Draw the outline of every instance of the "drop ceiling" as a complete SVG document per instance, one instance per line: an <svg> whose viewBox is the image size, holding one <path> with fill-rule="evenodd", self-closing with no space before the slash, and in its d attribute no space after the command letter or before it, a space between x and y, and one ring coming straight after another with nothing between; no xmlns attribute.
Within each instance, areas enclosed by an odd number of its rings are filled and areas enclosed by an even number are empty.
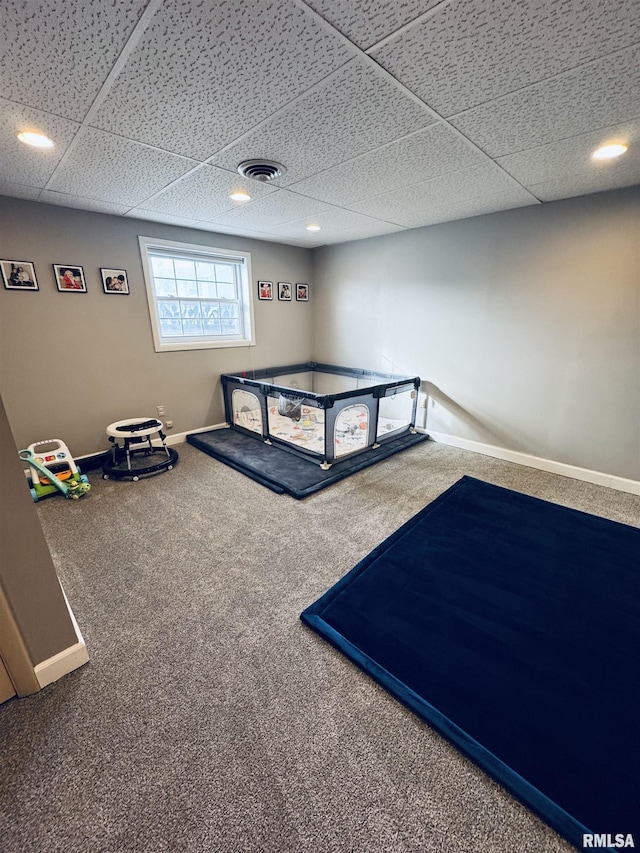
<svg viewBox="0 0 640 853"><path fill-rule="evenodd" d="M0 194L60 205L303 246L320 246L640 183L640 0L339 0L47 0L2 0L0 18L3 43L0 65ZM268 185L238 175L240 161L260 158L282 162L287 171ZM630 150L616 161L593 163L591 151L609 141L625 141ZM29 149L15 137L24 129L38 129L56 142L50 150ZM250 194L251 202L232 201L228 194L242 188ZM320 232L306 232L307 224L319 224Z"/></svg>

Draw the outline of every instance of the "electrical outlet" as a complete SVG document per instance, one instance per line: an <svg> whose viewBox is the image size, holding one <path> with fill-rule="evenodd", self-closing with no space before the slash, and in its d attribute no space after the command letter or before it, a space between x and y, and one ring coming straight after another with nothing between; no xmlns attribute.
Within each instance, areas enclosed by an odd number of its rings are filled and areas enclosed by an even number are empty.
<svg viewBox="0 0 640 853"><path fill-rule="evenodd" d="M157 408L157 414L160 415L164 415L165 413L165 409L164 405L158 405Z"/></svg>
<svg viewBox="0 0 640 853"><path fill-rule="evenodd" d="M165 424L166 428L169 429L173 427L173 421L171 420L167 420Z"/></svg>

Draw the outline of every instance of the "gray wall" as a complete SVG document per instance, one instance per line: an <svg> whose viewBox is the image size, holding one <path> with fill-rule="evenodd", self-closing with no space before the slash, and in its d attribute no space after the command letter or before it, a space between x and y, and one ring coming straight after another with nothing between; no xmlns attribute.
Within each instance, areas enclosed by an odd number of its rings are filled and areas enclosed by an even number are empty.
<svg viewBox="0 0 640 853"><path fill-rule="evenodd" d="M26 486L23 470L0 396L0 456L3 468L0 484L0 590L6 598L33 666L76 644L78 640L57 577L50 553L41 528L35 505Z"/></svg>
<svg viewBox="0 0 640 853"><path fill-rule="evenodd" d="M76 456L107 448L105 425L124 417L155 414L155 406L163 403L177 433L224 420L219 377L222 372L316 359L382 371L418 373L429 386L435 404L426 411L428 429L632 479L640 479L640 193L639 187L511 211L318 250L313 254L303 249L10 199L0 198L0 257L35 261L41 289L39 294L0 290L0 381L10 423L20 446L49 437L63 438ZM258 279L312 282L310 303L255 302L257 347L163 353L154 352L137 238L141 234L251 251L253 287ZM51 269L52 262L84 265L88 294L57 293ZM122 266L129 271L132 294L126 297L103 295L98 272L100 266Z"/></svg>
<svg viewBox="0 0 640 853"><path fill-rule="evenodd" d="M419 374L434 396L426 413L428 429L626 478L640 479L640 188L636 188L510 211L317 250L314 255L315 358L358 367Z"/></svg>
<svg viewBox="0 0 640 853"><path fill-rule="evenodd" d="M310 282L311 254L306 249L0 197L0 258L33 261L41 291L27 292L0 290L0 386L15 438L20 447L51 437L63 439L76 457L109 448L104 428L110 423L128 417L156 415L156 405L163 404L175 434L224 421L220 374L229 371L306 361L311 357L312 303L259 302L256 297L257 279ZM155 353L137 236L142 235L251 252L256 336L255 347ZM83 265L88 293L58 293L53 276L52 263ZM116 296L103 294L99 267L125 268L129 274L131 296Z"/></svg>

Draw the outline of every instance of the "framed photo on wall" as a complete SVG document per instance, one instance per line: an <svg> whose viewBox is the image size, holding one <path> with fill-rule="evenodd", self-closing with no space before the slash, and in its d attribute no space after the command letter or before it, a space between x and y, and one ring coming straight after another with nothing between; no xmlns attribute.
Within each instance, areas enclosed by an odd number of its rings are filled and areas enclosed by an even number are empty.
<svg viewBox="0 0 640 853"><path fill-rule="evenodd" d="M0 260L0 268L5 289L30 290L39 290L33 263L24 261Z"/></svg>
<svg viewBox="0 0 640 853"><path fill-rule="evenodd" d="M267 281L258 281L258 296L259 300L273 300L273 282Z"/></svg>
<svg viewBox="0 0 640 853"><path fill-rule="evenodd" d="M129 295L129 288L128 279L126 270L120 269L104 268L100 268L103 289L106 294L112 294Z"/></svg>
<svg viewBox="0 0 640 853"><path fill-rule="evenodd" d="M296 289L296 301L309 301L309 285L304 283L296 283L295 287Z"/></svg>
<svg viewBox="0 0 640 853"><path fill-rule="evenodd" d="M291 283L283 282L278 282L278 299L282 301L292 301L292 287Z"/></svg>
<svg viewBox="0 0 640 853"><path fill-rule="evenodd" d="M56 281L58 291L63 292L86 292L87 290L83 267L76 265L66 265L52 264Z"/></svg>

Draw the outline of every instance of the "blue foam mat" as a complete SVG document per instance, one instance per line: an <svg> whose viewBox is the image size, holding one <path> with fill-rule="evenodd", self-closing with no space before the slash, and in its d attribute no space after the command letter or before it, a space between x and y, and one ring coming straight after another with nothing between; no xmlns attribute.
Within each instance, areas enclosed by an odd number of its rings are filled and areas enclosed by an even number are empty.
<svg viewBox="0 0 640 853"><path fill-rule="evenodd" d="M640 841L640 741L639 735L640 679L640 530L465 477L390 536L300 616L304 623L326 639L581 850L584 833L634 835L636 847Z"/></svg>

